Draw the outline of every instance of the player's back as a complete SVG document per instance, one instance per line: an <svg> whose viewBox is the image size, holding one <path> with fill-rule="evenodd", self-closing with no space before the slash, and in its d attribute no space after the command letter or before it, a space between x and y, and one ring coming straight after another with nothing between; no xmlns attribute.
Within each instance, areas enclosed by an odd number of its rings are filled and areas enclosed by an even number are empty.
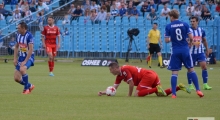
<svg viewBox="0 0 220 120"><path fill-rule="evenodd" d="M168 32L169 33L172 44L172 51L174 52L178 52L176 51L180 50L184 52L184 48L185 49L189 50L188 43L186 39L189 33L192 33L189 30L189 25L187 23L179 21L180 20L177 20L173 21L169 24L166 27L166 32Z"/></svg>

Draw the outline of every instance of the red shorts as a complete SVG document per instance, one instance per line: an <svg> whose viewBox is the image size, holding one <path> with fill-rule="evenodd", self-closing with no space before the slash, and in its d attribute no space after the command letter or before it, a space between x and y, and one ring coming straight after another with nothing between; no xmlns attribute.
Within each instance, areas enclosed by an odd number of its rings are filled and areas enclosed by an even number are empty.
<svg viewBox="0 0 220 120"><path fill-rule="evenodd" d="M149 89L154 88L158 85L160 85L160 81L158 75L153 71L149 71L145 73L142 78L136 89L137 90L141 91L141 90L145 89Z"/></svg>
<svg viewBox="0 0 220 120"><path fill-rule="evenodd" d="M46 46L46 50L47 54L52 53L53 56L56 56L57 52L57 47L55 46Z"/></svg>

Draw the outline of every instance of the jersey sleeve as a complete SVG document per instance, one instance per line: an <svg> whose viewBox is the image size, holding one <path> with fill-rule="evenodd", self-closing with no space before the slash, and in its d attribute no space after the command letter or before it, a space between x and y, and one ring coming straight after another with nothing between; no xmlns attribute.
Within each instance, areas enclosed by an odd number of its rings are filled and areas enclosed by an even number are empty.
<svg viewBox="0 0 220 120"><path fill-rule="evenodd" d="M46 29L44 25L43 31L41 33L42 36L45 36L46 34Z"/></svg>
<svg viewBox="0 0 220 120"><path fill-rule="evenodd" d="M122 77L118 76L117 75L114 85L119 85L123 79Z"/></svg>
<svg viewBox="0 0 220 120"><path fill-rule="evenodd" d="M126 81L128 83L131 79L132 81L132 76L130 72L126 69L123 71L122 70L122 74L124 77L124 81Z"/></svg>
<svg viewBox="0 0 220 120"><path fill-rule="evenodd" d="M33 44L33 38L32 34L29 34L28 38L27 39L27 44Z"/></svg>
<svg viewBox="0 0 220 120"><path fill-rule="evenodd" d="M60 36L60 30L57 26L57 36Z"/></svg>
<svg viewBox="0 0 220 120"><path fill-rule="evenodd" d="M168 38L170 37L170 28L168 24L165 29L165 37L169 37Z"/></svg>

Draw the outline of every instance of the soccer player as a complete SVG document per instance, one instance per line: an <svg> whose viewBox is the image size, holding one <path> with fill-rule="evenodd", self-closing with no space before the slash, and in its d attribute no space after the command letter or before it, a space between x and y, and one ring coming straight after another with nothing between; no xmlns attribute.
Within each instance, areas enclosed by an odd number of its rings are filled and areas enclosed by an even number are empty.
<svg viewBox="0 0 220 120"><path fill-rule="evenodd" d="M52 16L49 16L47 22L48 20L48 25L46 26L44 26L44 28L42 32L42 39L43 47L46 48L46 51L49 57L48 63L49 69L49 76L54 76L53 72L54 66L54 60L57 53L57 51L60 47L60 31L58 27L54 25L54 20ZM56 44L56 39L58 36L58 44Z"/></svg>
<svg viewBox="0 0 220 120"><path fill-rule="evenodd" d="M153 56L154 52L156 52L158 56L158 60L161 68L164 68L162 61L162 57L161 52L162 42L160 38L160 32L161 31L157 30L157 25L158 27L157 23L154 23L153 25L153 29L149 31L148 36L147 42L147 46L149 50L149 54L147 58L147 62L150 69L151 68L152 54Z"/></svg>
<svg viewBox="0 0 220 120"><path fill-rule="evenodd" d="M208 46L206 39L206 34L204 30L200 27L198 27L198 17L193 16L190 20L191 24L191 28L190 29L191 33L193 33L193 40L192 44L193 44L190 48L190 52L193 60L194 66L196 62L198 62L202 70L203 85L203 89L206 90L211 90L212 88L207 84L208 80L208 75L206 61L206 57L210 56L209 55L209 51ZM195 90L190 79L188 79L189 88L193 90ZM206 55L204 52L204 46L206 50Z"/></svg>
<svg viewBox="0 0 220 120"><path fill-rule="evenodd" d="M15 46L14 53L14 61L13 61L16 68L14 74L14 80L24 86L23 94L29 94L34 89L34 85L28 82L28 78L27 69L28 69L32 66L34 66L34 60L33 43L33 37L31 33L27 31L28 26L27 25L25 22L22 22L17 25L18 33L16 36L16 42L17 42Z"/></svg>
<svg viewBox="0 0 220 120"><path fill-rule="evenodd" d="M168 42L172 42L171 54L170 61L167 69L172 71L171 82L172 94L172 98L176 98L176 88L178 75L178 71L181 70L182 64L182 62L187 69L188 69L188 74L187 72L188 79L192 80L196 88L197 95L201 97L205 96L204 95L200 90L198 80L198 78L194 70L193 66L193 62L190 54L189 47L187 40L186 41L187 35L190 40L190 44L192 43L193 37L190 30L189 31L189 26L187 23L179 21L178 19L179 17L179 12L176 10L174 9L169 12L169 16L171 21L171 23L166 26L165 31L165 40L168 44Z"/></svg>
<svg viewBox="0 0 220 120"><path fill-rule="evenodd" d="M117 89L120 84L122 80L128 84L129 84L129 89L128 96L132 96L134 86L137 86L134 96L142 97L153 93L156 93L157 96L166 96L170 94L171 94L171 89L168 89L164 91L161 87L160 81L158 76L157 73L151 70L149 70L133 66L127 65L126 65L119 67L118 63L114 62L113 62L109 64L109 69L112 74L117 76L116 77L115 84L112 86ZM179 84L176 88L177 92L178 90L182 90L188 93L191 93L190 89L186 88L183 84ZM106 91L102 91L98 92L98 94L99 96L106 95Z"/></svg>

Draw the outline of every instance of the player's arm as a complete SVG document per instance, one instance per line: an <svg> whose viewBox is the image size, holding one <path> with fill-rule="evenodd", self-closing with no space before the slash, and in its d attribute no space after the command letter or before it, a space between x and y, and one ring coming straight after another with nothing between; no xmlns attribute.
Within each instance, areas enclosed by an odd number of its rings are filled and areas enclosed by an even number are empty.
<svg viewBox="0 0 220 120"><path fill-rule="evenodd" d="M205 37L203 37L202 40L203 45L205 46L206 52L206 57L208 57L209 56L208 45L207 41Z"/></svg>
<svg viewBox="0 0 220 120"><path fill-rule="evenodd" d="M193 43L192 44L193 40L193 36L192 33L190 33L188 34L189 42L189 47L191 47Z"/></svg>
<svg viewBox="0 0 220 120"><path fill-rule="evenodd" d="M24 61L26 63L29 59L31 56L33 52L33 43L29 43L28 46L29 47L27 56Z"/></svg>
<svg viewBox="0 0 220 120"><path fill-rule="evenodd" d="M16 66L17 65L17 61L18 51L19 44L17 42L14 49L14 65Z"/></svg>
<svg viewBox="0 0 220 120"><path fill-rule="evenodd" d="M58 46L57 47L59 50L60 46L61 39L60 35L61 37L59 27L57 30L58 42Z"/></svg>
<svg viewBox="0 0 220 120"><path fill-rule="evenodd" d="M168 43L170 42L170 35L169 26L167 25L165 29L165 42Z"/></svg>
<svg viewBox="0 0 220 120"><path fill-rule="evenodd" d="M45 29L46 31L45 27L41 34L42 44L44 48L46 47L45 42L45 33L46 33Z"/></svg>
<svg viewBox="0 0 220 120"><path fill-rule="evenodd" d="M127 82L129 85L129 90L128 95L129 97L132 96L134 86L133 79L132 79Z"/></svg>

